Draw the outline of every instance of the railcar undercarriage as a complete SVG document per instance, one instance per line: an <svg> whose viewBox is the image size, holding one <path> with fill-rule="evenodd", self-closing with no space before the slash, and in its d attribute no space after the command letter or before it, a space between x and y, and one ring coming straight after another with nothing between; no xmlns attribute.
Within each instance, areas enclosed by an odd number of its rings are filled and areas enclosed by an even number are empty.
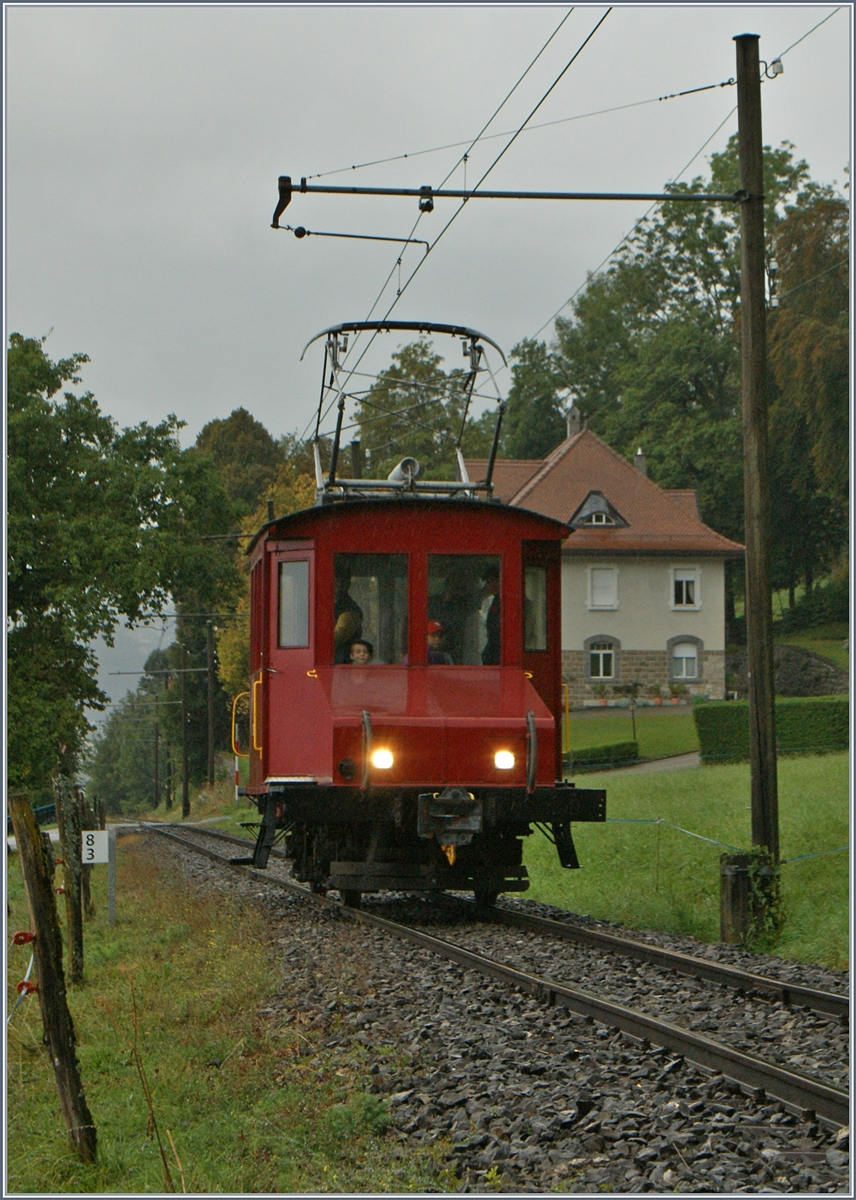
<svg viewBox="0 0 856 1200"><path fill-rule="evenodd" d="M572 820L603 821L605 813L605 792L566 784L553 787L466 790L455 786L434 793L414 788L364 791L355 787L287 786L253 797L262 819L251 862L258 868L266 867L271 848L280 839L297 878L319 892L338 888L346 903L358 904L362 893L386 890L418 891L471 890L482 904L492 904L500 892L524 892L530 884L522 858L523 839L537 825L556 846L563 867L579 867L571 831Z"/></svg>

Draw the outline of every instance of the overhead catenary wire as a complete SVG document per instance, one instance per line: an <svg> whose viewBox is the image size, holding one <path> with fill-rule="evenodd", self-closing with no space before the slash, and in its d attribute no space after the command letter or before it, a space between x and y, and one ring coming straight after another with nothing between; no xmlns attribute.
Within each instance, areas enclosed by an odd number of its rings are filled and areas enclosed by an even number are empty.
<svg viewBox="0 0 856 1200"><path fill-rule="evenodd" d="M591 278L596 276L657 206L655 201L606 257L576 290L572 295L528 340L534 340L551 324L588 284ZM677 181L699 156L710 142L738 109L735 105L693 156L676 175L672 181L672 185ZM778 59L782 58L813 33L841 9L836 8L778 55Z"/></svg>
<svg viewBox="0 0 856 1200"><path fill-rule="evenodd" d="M612 11L611 5L587 35L553 82L477 182L471 192L477 192L480 186L502 158L534 115L543 104L603 24ZM428 253L418 263L392 302L384 315L384 320L388 317L433 250L460 214L467 203L465 198L448 220L432 243ZM369 347L367 346L355 365L359 365Z"/></svg>
<svg viewBox="0 0 856 1200"><path fill-rule="evenodd" d="M465 155L469 153L529 73L535 64L558 33L573 11L573 7L566 14L492 114L478 135L471 142ZM396 259L368 313L366 320L370 320L391 279L395 275L398 264ZM354 366L359 366L378 334L373 333ZM321 410L323 402L323 375L322 378L322 396L319 402L319 412L316 424L316 433L330 408L322 415ZM424 214L420 211L407 237L412 238ZM303 441L306 437L315 417L308 422L299 440ZM446 176L443 183L463 160L463 154L452 169ZM351 348L351 353L355 349L359 337L357 333ZM326 350L325 352L325 372L326 370ZM350 374L345 381L346 387ZM399 297L403 293L399 288ZM335 403L335 397L330 404Z"/></svg>
<svg viewBox="0 0 856 1200"><path fill-rule="evenodd" d="M734 78L714 84L705 85L647 99L590 111L527 126L523 133L528 133L561 125L684 97L706 91L736 85ZM334 175L432 154L465 146L470 147L461 158L459 164L470 153L475 143L470 138L422 150L404 153L328 171L307 175L307 180L326 178ZM509 136L515 131L507 130L501 132L479 135L475 140L484 142Z"/></svg>

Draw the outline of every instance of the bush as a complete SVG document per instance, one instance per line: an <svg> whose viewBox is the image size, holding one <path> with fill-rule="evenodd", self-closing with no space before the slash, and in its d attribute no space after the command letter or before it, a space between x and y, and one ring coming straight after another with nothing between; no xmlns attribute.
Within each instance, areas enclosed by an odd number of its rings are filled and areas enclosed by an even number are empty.
<svg viewBox="0 0 856 1200"><path fill-rule="evenodd" d="M639 761L639 748L636 740L589 748L573 750L570 755L569 770L570 774L594 771L620 765L628 765Z"/></svg>
<svg viewBox="0 0 856 1200"><path fill-rule="evenodd" d="M812 754L846 750L849 746L849 698L845 696L777 700L775 705L778 754ZM749 732L748 701L715 702L694 709L693 714L699 739L702 762L711 764L749 760Z"/></svg>
<svg viewBox="0 0 856 1200"><path fill-rule="evenodd" d="M785 632L801 629L836 621L849 622L849 577L846 572L834 576L826 585L817 587L810 593L803 596L782 618L780 626Z"/></svg>

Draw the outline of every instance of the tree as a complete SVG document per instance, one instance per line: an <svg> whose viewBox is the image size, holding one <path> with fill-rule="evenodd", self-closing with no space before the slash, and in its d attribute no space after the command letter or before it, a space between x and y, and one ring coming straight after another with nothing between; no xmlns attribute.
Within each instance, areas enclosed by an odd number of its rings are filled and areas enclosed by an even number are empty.
<svg viewBox="0 0 856 1200"><path fill-rule="evenodd" d="M558 366L552 354L543 343L529 338L514 346L513 353L517 360L512 369L512 382L507 401L507 411L503 426L502 439L503 453L511 459L537 459L546 457L564 438L566 429L565 417L559 395Z"/></svg>
<svg viewBox="0 0 856 1200"><path fill-rule="evenodd" d="M743 518L740 332L739 223L736 211L712 204L665 201L651 218L643 221L604 273L590 277L568 318L558 318L552 345L527 340L516 347L504 453L541 457L540 430L558 426L563 392L572 394L592 429L628 458L641 446L646 453L650 474L662 487L697 489L703 520L727 536L742 541ZM826 562L838 552L847 457L847 325L845 272L832 265L847 258L847 207L843 200L810 180L807 163L795 159L791 143L764 148L767 230L779 261L783 305L770 319L770 361L774 380L770 469L777 482L775 536L781 540L784 530L778 514L802 512L816 562ZM739 182L736 135L722 153L711 156L711 177L672 187L674 191L735 191ZM807 282L788 308L787 288L798 288L821 271L829 271L814 298ZM791 458L804 437L811 471Z"/></svg>
<svg viewBox="0 0 856 1200"><path fill-rule="evenodd" d="M197 437L195 445L199 453L213 462L226 492L236 505L241 516L255 509L259 499L271 485L282 462L281 448L262 423L258 421L243 407L238 407L225 419L216 419L206 424Z"/></svg>
<svg viewBox="0 0 856 1200"><path fill-rule="evenodd" d="M404 456L415 457L421 465L423 478L455 479L455 447L464 420L466 372L459 369L441 370L441 357L424 338L393 353L393 365L380 373L369 391L359 402L357 412L363 450L367 460L367 472L374 478L384 478ZM487 422L468 416L463 445L469 454L483 454L487 447Z"/></svg>
<svg viewBox="0 0 856 1200"><path fill-rule="evenodd" d="M9 749L9 779L12 786L33 789L46 786L60 754L69 770L89 729L84 708L103 708L107 699L99 688L92 640L100 633L110 644L116 622L123 616L130 625L162 610L171 597L188 595L202 584L221 590L231 562L214 543L201 542L199 535L221 526L230 505L211 468L178 446L179 422L172 415L155 427L145 423L122 431L88 393L53 399L65 383L79 383L78 370L89 359L80 353L54 363L44 351L44 341L11 334L8 351L8 623L7 630Z"/></svg>

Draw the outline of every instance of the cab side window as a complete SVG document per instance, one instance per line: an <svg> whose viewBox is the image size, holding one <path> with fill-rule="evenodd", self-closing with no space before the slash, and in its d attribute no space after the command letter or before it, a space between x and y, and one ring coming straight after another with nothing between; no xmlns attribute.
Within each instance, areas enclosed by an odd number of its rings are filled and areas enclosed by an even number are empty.
<svg viewBox="0 0 856 1200"><path fill-rule="evenodd" d="M278 645L282 648L308 647L309 641L309 560L291 560L279 562L279 592Z"/></svg>

